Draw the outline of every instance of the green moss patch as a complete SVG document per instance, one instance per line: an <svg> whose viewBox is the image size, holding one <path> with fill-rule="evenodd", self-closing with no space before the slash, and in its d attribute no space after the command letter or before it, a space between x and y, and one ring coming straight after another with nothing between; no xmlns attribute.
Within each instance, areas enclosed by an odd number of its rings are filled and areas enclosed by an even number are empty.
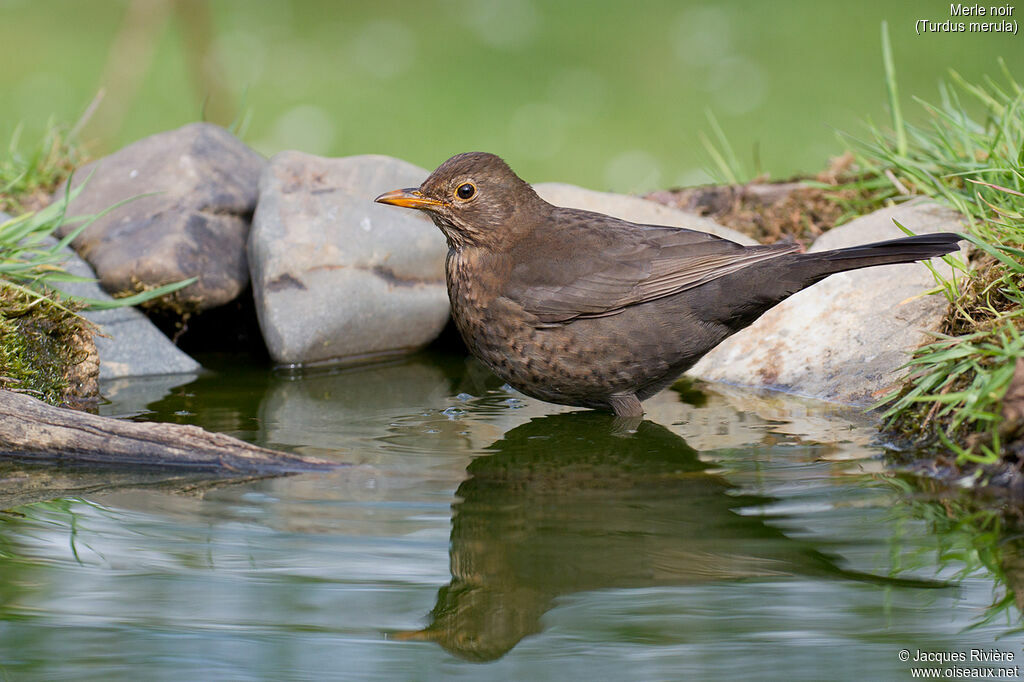
<svg viewBox="0 0 1024 682"><path fill-rule="evenodd" d="M51 298L0 285L0 388L27 392L52 404L77 404L95 397L98 372L98 362L90 328L86 321L65 307L56 306Z"/></svg>

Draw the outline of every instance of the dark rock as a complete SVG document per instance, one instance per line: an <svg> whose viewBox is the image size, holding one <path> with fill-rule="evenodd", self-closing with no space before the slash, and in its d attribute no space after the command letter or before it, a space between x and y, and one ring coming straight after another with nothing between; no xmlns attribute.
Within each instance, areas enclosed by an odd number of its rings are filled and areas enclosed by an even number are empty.
<svg viewBox="0 0 1024 682"><path fill-rule="evenodd" d="M206 123L196 123L140 140L107 157L84 166L76 172L72 186L88 183L68 207L68 216L94 215L121 201L139 196L91 224L74 242L75 250L94 266L104 288L113 293L138 291L196 276L200 280L165 300L164 304L183 311L204 310L228 303L242 292L248 281L245 245L257 196L257 181L266 161L221 127ZM75 224L61 228L64 235Z"/></svg>
<svg viewBox="0 0 1024 682"><path fill-rule="evenodd" d="M441 332L449 316L443 265L448 248L441 233L419 212L401 211L372 202L375 196L397 187L416 186L429 174L425 170L393 158L372 155L333 159L286 151L273 157L260 179L260 197L248 246L254 297L265 342L274 362L292 365L334 361L346 362L414 350L430 342Z"/></svg>

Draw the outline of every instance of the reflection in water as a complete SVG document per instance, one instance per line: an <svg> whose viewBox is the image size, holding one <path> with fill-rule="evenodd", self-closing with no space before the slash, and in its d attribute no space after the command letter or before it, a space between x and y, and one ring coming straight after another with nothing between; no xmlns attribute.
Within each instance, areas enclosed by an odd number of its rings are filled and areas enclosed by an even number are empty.
<svg viewBox="0 0 1024 682"><path fill-rule="evenodd" d="M451 396L462 363L451 358L428 355L420 355L380 363L350 367L311 368L304 371L276 370L232 364L231 358L214 357L203 360L208 371L192 381L159 394L134 392L134 403L119 394L115 405L102 408L104 414L137 414L149 420L198 425L208 430L223 433L271 447L290 449L334 448L342 453L351 442L338 446L339 423L345 425L344 433L349 434L354 424L365 426L365 432L377 437L390 418L423 410L423 406L437 404L439 396Z"/></svg>
<svg viewBox="0 0 1024 682"><path fill-rule="evenodd" d="M26 463L0 460L0 510L8 510L19 506L66 497L77 497L133 488L145 488L169 493L198 492L220 485L247 482L267 477L228 477L221 475L199 472L178 472L172 469L148 469L132 468L124 469L91 465L65 465Z"/></svg>
<svg viewBox="0 0 1024 682"><path fill-rule="evenodd" d="M1009 609L1011 603L1016 606L1016 612L1009 614L1009 619L1018 625L1017 632L1024 631L1024 619L1021 614L1024 613L1024 525L1018 521L1004 539L1008 540L1004 545L1001 541L997 546L1001 550L997 570L992 573L1006 585L1006 598L993 604L992 610L996 612Z"/></svg>
<svg viewBox="0 0 1024 682"><path fill-rule="evenodd" d="M1014 633L1024 633L1024 518L1020 507L1012 505L988 506L974 492L953 488L942 482L927 479L891 478L888 483L903 494L902 511L909 510L912 515L925 521L936 547L909 556L906 568L913 569L918 564L953 569L961 576L983 572L994 580L993 602L977 619L976 626L1003 617Z"/></svg>
<svg viewBox="0 0 1024 682"><path fill-rule="evenodd" d="M493 454L475 459L468 468L469 477L458 488L451 534L450 565L453 580L439 592L429 625L423 630L395 634L396 639L431 640L464 659L486 661L502 657L524 637L541 630L541 618L560 594L608 588L629 588L811 574L883 581L887 579L845 571L807 542L790 539L755 515L740 514L738 509L766 504L771 498L735 493L729 481L713 473L683 439L658 424L644 420L633 433L622 432L608 414L577 412L538 418L511 430L487 449Z"/></svg>

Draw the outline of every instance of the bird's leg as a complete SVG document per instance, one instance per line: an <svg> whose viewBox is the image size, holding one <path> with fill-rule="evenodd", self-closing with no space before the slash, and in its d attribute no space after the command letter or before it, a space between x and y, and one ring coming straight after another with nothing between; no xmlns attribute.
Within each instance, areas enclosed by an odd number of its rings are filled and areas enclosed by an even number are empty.
<svg viewBox="0 0 1024 682"><path fill-rule="evenodd" d="M621 393L619 394L614 394L608 397L608 403L618 417L643 417L644 411L640 401L634 393Z"/></svg>

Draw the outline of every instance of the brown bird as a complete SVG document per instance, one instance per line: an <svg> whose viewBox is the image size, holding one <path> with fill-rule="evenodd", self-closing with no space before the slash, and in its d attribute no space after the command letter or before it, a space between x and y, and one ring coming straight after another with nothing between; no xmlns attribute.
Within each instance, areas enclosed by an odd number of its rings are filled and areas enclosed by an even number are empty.
<svg viewBox="0 0 1024 682"><path fill-rule="evenodd" d="M921 260L957 251L960 235L948 233L927 234L818 253L799 253L796 244L745 246L706 233L674 227L636 224L598 213L555 206L544 201L496 155L476 152L456 155L437 168L418 188L401 189L379 195L377 202L426 211L448 240L446 274L453 319L470 351L510 385L526 394L549 402L614 411L618 416L642 416L641 402L664 388L724 339L743 328L784 299L834 273L871 266Z"/></svg>

